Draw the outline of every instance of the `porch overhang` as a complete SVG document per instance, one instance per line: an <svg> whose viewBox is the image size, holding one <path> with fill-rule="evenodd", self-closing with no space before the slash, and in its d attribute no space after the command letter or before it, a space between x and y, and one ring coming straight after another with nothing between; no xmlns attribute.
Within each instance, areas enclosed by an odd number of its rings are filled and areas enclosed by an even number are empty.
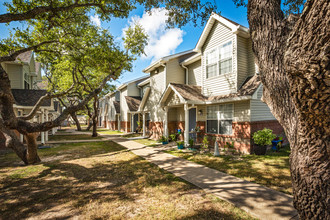
<svg viewBox="0 0 330 220"><path fill-rule="evenodd" d="M186 101L174 87L170 84L169 84L164 92L161 97L160 101L159 102L161 108L165 107L165 104L169 97L172 91L179 97L180 103L177 104L182 104L186 103Z"/></svg>

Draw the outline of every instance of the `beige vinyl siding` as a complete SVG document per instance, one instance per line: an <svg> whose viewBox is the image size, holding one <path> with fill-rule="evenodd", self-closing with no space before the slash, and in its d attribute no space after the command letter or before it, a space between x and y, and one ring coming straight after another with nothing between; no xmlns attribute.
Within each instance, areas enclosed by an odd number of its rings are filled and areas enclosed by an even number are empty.
<svg viewBox="0 0 330 220"><path fill-rule="evenodd" d="M127 86L127 95L130 96L140 96L140 90L137 86L137 82L131 82L133 83L129 83Z"/></svg>
<svg viewBox="0 0 330 220"><path fill-rule="evenodd" d="M250 121L250 102L248 101L243 101L241 102L235 102L234 105L234 121L237 122L243 122Z"/></svg>
<svg viewBox="0 0 330 220"><path fill-rule="evenodd" d="M165 106L173 106L177 105L181 103L181 101L178 95L176 94L174 94L176 93L172 91L168 97L165 103Z"/></svg>
<svg viewBox="0 0 330 220"><path fill-rule="evenodd" d="M197 106L197 116L196 120L199 121L206 121L207 114L206 105L201 105ZM202 112L202 114L199 114L200 109Z"/></svg>
<svg viewBox="0 0 330 220"><path fill-rule="evenodd" d="M164 83L165 77L165 68L163 67L159 67L161 68L158 68L159 73L155 73L153 70L150 74L150 86L151 88L149 96L147 101L145 107L144 111L149 111L150 113L150 120L153 122L162 122L164 119L164 110L160 107L159 102L162 95L165 89L165 81Z"/></svg>
<svg viewBox="0 0 330 220"><path fill-rule="evenodd" d="M127 115L128 111L128 107L127 105L125 96L127 96L127 86L126 88L121 90L120 97L120 120L122 121L126 121L128 120Z"/></svg>
<svg viewBox="0 0 330 220"><path fill-rule="evenodd" d="M236 91L237 85L237 81L236 77L237 69L236 59L237 55L237 49L236 35L232 33L230 29L224 25L219 22L215 22L203 47L202 52L202 70L203 90L203 94L207 96L224 94L228 94ZM228 74L220 75L206 79L206 54L209 50L220 46L225 43L230 42L228 41L232 41L232 73Z"/></svg>
<svg viewBox="0 0 330 220"><path fill-rule="evenodd" d="M255 56L252 49L252 42L250 38L248 39L247 40L247 47L248 51L247 49L248 55L248 76L253 76L256 72L256 61Z"/></svg>
<svg viewBox="0 0 330 220"><path fill-rule="evenodd" d="M168 113L168 121L177 121L177 108L169 108Z"/></svg>
<svg viewBox="0 0 330 220"><path fill-rule="evenodd" d="M109 101L108 102L109 108L108 115L109 119L107 120L112 121L116 121L116 114L115 107L113 103L115 100L115 94L113 94L113 95L109 97Z"/></svg>
<svg viewBox="0 0 330 220"><path fill-rule="evenodd" d="M249 70L249 61L248 56L249 56L247 43L248 45L248 40L240 36L237 36L237 79L237 84L239 89L240 87L246 79L249 74L248 72Z"/></svg>
<svg viewBox="0 0 330 220"><path fill-rule="evenodd" d="M8 73L12 89L24 89L24 79L23 70L21 65L9 64L7 64L7 73Z"/></svg>
<svg viewBox="0 0 330 220"><path fill-rule="evenodd" d="M191 85L195 85L202 86L202 81L201 60L199 60L187 66L188 70L188 84Z"/></svg>
<svg viewBox="0 0 330 220"><path fill-rule="evenodd" d="M185 69L179 65L179 59L174 59L169 61L166 64L166 86L170 83L179 83L184 84L185 82Z"/></svg>
<svg viewBox="0 0 330 220"><path fill-rule="evenodd" d="M263 121L272 120L276 120L275 118L270 111L269 107L263 102L261 101L262 93L262 85L257 92L257 99L252 99L250 104L251 108L251 121Z"/></svg>
<svg viewBox="0 0 330 220"><path fill-rule="evenodd" d="M226 26L217 21L216 21L213 26L202 48L202 51L205 51L211 49L224 43L232 39L233 35L233 34L230 29Z"/></svg>

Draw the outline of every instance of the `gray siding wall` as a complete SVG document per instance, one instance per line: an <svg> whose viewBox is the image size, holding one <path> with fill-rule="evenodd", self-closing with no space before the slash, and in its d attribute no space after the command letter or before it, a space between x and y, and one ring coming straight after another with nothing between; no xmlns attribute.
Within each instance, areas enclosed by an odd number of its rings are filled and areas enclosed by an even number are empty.
<svg viewBox="0 0 330 220"><path fill-rule="evenodd" d="M236 80L237 66L236 60L237 54L237 44L236 35L232 33L230 29L219 22L216 21L213 26L210 32L208 37L205 42L202 49L202 65L203 87L203 93L208 96L215 95L226 94L236 92L237 88L237 78ZM233 54L232 59L232 74L229 74L212 77L207 79L206 76L206 53L209 50L219 46L232 40L232 50Z"/></svg>
<svg viewBox="0 0 330 220"><path fill-rule="evenodd" d="M170 83L179 83L184 84L185 82L185 69L179 65L179 59L173 59L166 63L166 86Z"/></svg>
<svg viewBox="0 0 330 220"><path fill-rule="evenodd" d="M153 122L162 122L164 119L164 110L159 106L159 102L162 95L165 89L165 67L161 67L157 70L160 72L156 73L153 70L150 74L150 86L151 88L149 96L147 101L145 107L144 111L149 111L150 113L150 120Z"/></svg>
<svg viewBox="0 0 330 220"><path fill-rule="evenodd" d="M263 121L272 120L276 120L275 118L270 111L269 107L263 102L261 101L262 93L262 86L257 92L257 99L255 100L256 99L251 100L250 107L251 105L251 121Z"/></svg>
<svg viewBox="0 0 330 220"><path fill-rule="evenodd" d="M201 68L202 70L201 64L201 60L199 60L187 66L188 68L188 84L191 85L195 85L202 86L202 73Z"/></svg>

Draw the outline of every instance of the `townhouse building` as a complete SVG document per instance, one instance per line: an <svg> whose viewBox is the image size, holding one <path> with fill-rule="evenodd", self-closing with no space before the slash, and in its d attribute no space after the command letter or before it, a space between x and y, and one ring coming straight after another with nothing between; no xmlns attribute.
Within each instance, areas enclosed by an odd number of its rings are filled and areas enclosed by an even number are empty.
<svg viewBox="0 0 330 220"><path fill-rule="evenodd" d="M45 95L47 91L39 88L38 83L42 82L41 68L41 64L35 60L35 56L33 51L28 51L19 55L14 62L5 62L1 64L4 69L8 74L10 81L13 95L15 100L14 109L16 116L23 116L29 114L30 112L41 97ZM42 122L54 119L61 113L61 108L60 103L52 99L48 99L43 102L39 110L33 119L31 119L31 122ZM44 143L48 140L48 132L41 132L41 142ZM4 145L4 138L0 132L0 144ZM19 137L23 143L25 137L17 132L16 132ZM56 127L50 131L54 134L56 131Z"/></svg>
<svg viewBox="0 0 330 220"><path fill-rule="evenodd" d="M100 125L109 129L113 130L117 130L125 132L134 132L138 128L138 124L142 121L142 115L138 111L144 92L143 88L140 87L139 84L147 80L149 76L140 77L140 78L129 81L119 86L116 91L108 94L100 100Z"/></svg>
<svg viewBox="0 0 330 220"><path fill-rule="evenodd" d="M167 136L182 130L186 146L196 130L205 135L216 137L221 148L227 143L233 143L235 148L244 153L250 153L252 149L252 136L254 132L266 127L272 129L275 134L284 135L283 129L274 117L266 104L261 101L263 87L258 75L258 70L252 49L252 43L250 37L249 29L235 22L213 13L210 17L194 49L162 58L143 70L146 74L150 74L147 91L142 98L137 113L142 114L143 134L148 134L150 138L157 139L162 135ZM145 119L149 119L148 124Z"/></svg>

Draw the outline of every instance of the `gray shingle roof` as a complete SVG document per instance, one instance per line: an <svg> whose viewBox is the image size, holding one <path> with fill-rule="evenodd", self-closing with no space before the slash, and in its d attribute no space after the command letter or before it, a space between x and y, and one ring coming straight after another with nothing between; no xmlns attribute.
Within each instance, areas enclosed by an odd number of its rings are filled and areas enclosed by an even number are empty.
<svg viewBox="0 0 330 220"><path fill-rule="evenodd" d="M141 102L142 98L137 96L125 96L128 107L131 112L133 112L137 111Z"/></svg>
<svg viewBox="0 0 330 220"><path fill-rule="evenodd" d="M171 84L177 92L179 92L182 97L186 100L200 101L204 101L208 98L201 94L201 87L199 86L189 85L185 84L171 83Z"/></svg>
<svg viewBox="0 0 330 220"><path fill-rule="evenodd" d="M120 112L120 102L118 101L113 101L113 102L115 109L116 113L119 114Z"/></svg>
<svg viewBox="0 0 330 220"><path fill-rule="evenodd" d="M212 96L208 97L204 96L201 92L201 88L200 86L196 86L183 84L171 83L171 84L176 91L186 100L199 101L217 101L223 99L236 97L253 95L261 83L260 78L257 74L255 76L247 78L241 87L238 91L239 92L224 95Z"/></svg>
<svg viewBox="0 0 330 220"><path fill-rule="evenodd" d="M33 51L27 51L23 53L21 53L21 54L17 56L16 61L29 62L31 58L32 52Z"/></svg>
<svg viewBox="0 0 330 220"><path fill-rule="evenodd" d="M46 90L38 90L20 89L12 89L12 93L14 97L16 105L25 106L33 106L37 103L40 98L40 97L44 96L47 92ZM47 99L45 100L44 100L41 106L51 106L51 99Z"/></svg>

